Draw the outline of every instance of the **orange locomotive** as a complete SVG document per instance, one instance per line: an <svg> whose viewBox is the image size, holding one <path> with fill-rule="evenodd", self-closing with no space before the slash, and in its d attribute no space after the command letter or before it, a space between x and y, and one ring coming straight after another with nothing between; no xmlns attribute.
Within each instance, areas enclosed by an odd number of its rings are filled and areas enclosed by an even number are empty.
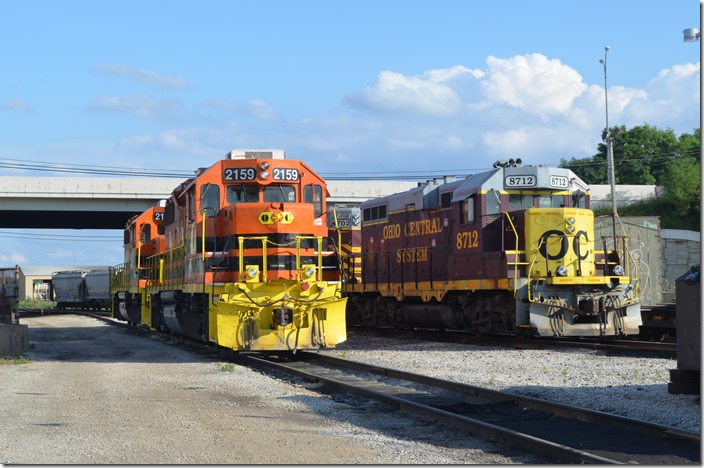
<svg viewBox="0 0 704 468"><path fill-rule="evenodd" d="M151 324L151 309L144 309L145 316L142 318L143 306L146 300L144 293L147 282L145 264L147 259L163 251L165 246L164 235L164 206L154 206L128 220L124 233L124 244L125 264L110 269L110 287L112 299L113 316L133 324L144 323Z"/></svg>
<svg viewBox="0 0 704 468"><path fill-rule="evenodd" d="M333 347L346 339L345 320L346 299L341 294L338 252L327 246L326 199L329 195L325 181L303 162L285 159L282 150L262 151L233 151L209 168L201 169L175 189L163 209L163 229L159 241L149 240L156 250L146 253L144 227L159 232L159 225L148 223L150 215L146 212L127 223L125 244L125 264L115 268L113 291L115 317L238 350L291 350ZM125 288L125 276L130 278L129 288Z"/></svg>

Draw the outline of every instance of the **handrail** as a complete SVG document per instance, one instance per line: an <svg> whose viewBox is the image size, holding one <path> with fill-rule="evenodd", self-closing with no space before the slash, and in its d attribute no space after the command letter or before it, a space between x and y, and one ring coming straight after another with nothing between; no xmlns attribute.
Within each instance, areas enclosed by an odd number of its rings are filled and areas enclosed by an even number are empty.
<svg viewBox="0 0 704 468"><path fill-rule="evenodd" d="M527 299L531 302L535 302L540 299L534 299L532 293L531 284L533 280L531 276L532 269L537 259L537 255L534 254L539 251L542 243L547 241L547 239L543 237L539 241L538 248L534 252L533 258L528 269L527 268L526 276L528 280L527 289Z"/></svg>
<svg viewBox="0 0 704 468"><path fill-rule="evenodd" d="M505 214L509 222L514 233L516 242L515 253L514 267L513 288L513 294L515 299L517 295L517 286L516 281L518 274L518 265L519 249L518 251L519 240L518 233L512 220L510 215L507 211Z"/></svg>
<svg viewBox="0 0 704 468"><path fill-rule="evenodd" d="M317 262L317 280L322 282L322 236L296 236L295 240L296 242L296 267L298 280L300 281L300 272L301 268L300 259L300 248L301 240L310 239L317 240L318 247Z"/></svg>
<svg viewBox="0 0 704 468"><path fill-rule="evenodd" d="M267 245L272 242L265 236L238 236L238 268L241 281L244 276L244 244L246 240L250 240L261 241L262 247L262 281L267 283ZM295 236L297 280L301 281L300 273L301 269L301 241L308 239L317 240L317 271L316 276L318 281L322 281L322 256L323 236Z"/></svg>

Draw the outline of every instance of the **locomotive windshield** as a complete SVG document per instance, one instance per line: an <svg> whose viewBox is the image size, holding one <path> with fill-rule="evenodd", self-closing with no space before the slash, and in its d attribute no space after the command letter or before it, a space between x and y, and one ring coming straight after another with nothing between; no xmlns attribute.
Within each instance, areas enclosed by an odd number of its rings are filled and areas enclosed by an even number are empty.
<svg viewBox="0 0 704 468"><path fill-rule="evenodd" d="M226 199L229 204L244 203L255 203L259 201L259 187L255 185L232 185L227 187Z"/></svg>
<svg viewBox="0 0 704 468"><path fill-rule="evenodd" d="M269 185L264 188L264 202L296 202L296 193L295 186L291 185Z"/></svg>

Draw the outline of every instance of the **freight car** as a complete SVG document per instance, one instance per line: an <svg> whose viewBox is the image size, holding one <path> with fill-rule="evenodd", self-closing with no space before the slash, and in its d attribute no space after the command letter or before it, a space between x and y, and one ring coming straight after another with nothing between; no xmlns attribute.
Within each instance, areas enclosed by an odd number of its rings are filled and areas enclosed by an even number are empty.
<svg viewBox="0 0 704 468"><path fill-rule="evenodd" d="M57 303L57 308L64 309L93 310L109 309L111 302L109 287L109 268L104 268L60 271L52 273L51 287L54 294L54 299Z"/></svg>
<svg viewBox="0 0 704 468"><path fill-rule="evenodd" d="M125 262L112 268L111 285L113 317L236 350L289 351L334 347L346 339L345 311L346 299L342 297L338 251L329 245L326 217L328 191L325 181L302 161L287 160L282 150L233 151L210 167L196 171L195 175L176 187L162 209L155 207L131 219L126 225L124 243Z"/></svg>
<svg viewBox="0 0 704 468"><path fill-rule="evenodd" d="M357 259L342 259L345 265L361 264L361 280L346 282L344 287L348 300L348 324L461 330L483 333L523 334L546 336L614 336L637 335L641 321L637 274L626 237L617 235L595 239L593 213L589 208L589 187L568 169L522 165L520 159L495 162L493 169L458 180L445 178L431 181L405 192L362 202L361 253L352 255Z"/></svg>

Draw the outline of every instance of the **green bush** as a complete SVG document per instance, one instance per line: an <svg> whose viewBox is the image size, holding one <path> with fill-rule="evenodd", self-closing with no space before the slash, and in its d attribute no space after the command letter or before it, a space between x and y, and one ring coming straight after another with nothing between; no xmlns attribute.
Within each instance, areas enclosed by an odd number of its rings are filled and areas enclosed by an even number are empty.
<svg viewBox="0 0 704 468"><path fill-rule="evenodd" d="M52 308L56 306L56 302L52 301L42 300L31 299L27 300L19 300L19 308L24 309L48 309Z"/></svg>

